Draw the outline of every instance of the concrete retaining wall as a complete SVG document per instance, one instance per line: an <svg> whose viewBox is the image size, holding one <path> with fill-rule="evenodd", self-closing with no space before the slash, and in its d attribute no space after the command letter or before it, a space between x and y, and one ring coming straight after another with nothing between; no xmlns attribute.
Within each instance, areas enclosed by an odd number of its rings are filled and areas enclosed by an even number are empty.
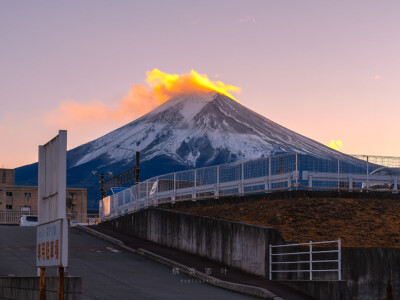
<svg viewBox="0 0 400 300"><path fill-rule="evenodd" d="M394 299L400 299L400 248L344 248L342 252L342 273L343 279L350 280L352 284L351 287L352 293L362 295L362 299L370 300L377 299L385 299L386 295L386 288L389 278L392 282Z"/></svg>
<svg viewBox="0 0 400 300"><path fill-rule="evenodd" d="M283 243L284 241L277 229L258 226L249 225L237 222L232 222L161 209L152 208L129 215L128 215L102 223L105 226L111 227L125 233L158 243L169 247L178 249L214 260L249 273L264 276L269 268L268 261L268 246L270 243L275 244Z"/></svg>
<svg viewBox="0 0 400 300"><path fill-rule="evenodd" d="M40 277L0 277L0 299L15 300L25 299L28 300L39 300ZM82 277L64 277L64 300L80 300L82 295ZM46 300L58 300L58 277L46 277Z"/></svg>
<svg viewBox="0 0 400 300"><path fill-rule="evenodd" d="M359 299L367 299L362 296L354 294L352 290L353 286L352 282L346 281L279 281L279 282L294 288L314 297L315 299L328 300L336 300ZM383 298L372 298L376 300L386 299L382 297Z"/></svg>
<svg viewBox="0 0 400 300"><path fill-rule="evenodd" d="M362 248L342 248L342 277L343 281L291 281L279 280L281 282L306 293L313 296L318 299L324 299L323 295L330 295L329 299L337 300L348 299L360 299L367 300L386 299L386 289L389 278L392 284L394 299L400 299L400 249ZM313 264L314 269L322 269L327 266L321 264Z"/></svg>
<svg viewBox="0 0 400 300"><path fill-rule="evenodd" d="M276 229L233 222L155 208L151 208L102 223L103 225L125 233L145 239L173 248L182 250L220 262L228 266L240 269L246 272L267 277L269 268L268 261L268 244L284 244L285 242L280 234ZM394 299L400 299L400 249L356 248L342 248L342 281L286 281L281 278L280 282L287 284L309 294L317 299L363 299L368 300L385 299L387 282L391 278L393 289ZM287 279L295 277L296 273L291 273ZM336 278L336 274L331 274L332 278ZM298 278L304 277L304 272ZM318 267L317 263L314 267Z"/></svg>

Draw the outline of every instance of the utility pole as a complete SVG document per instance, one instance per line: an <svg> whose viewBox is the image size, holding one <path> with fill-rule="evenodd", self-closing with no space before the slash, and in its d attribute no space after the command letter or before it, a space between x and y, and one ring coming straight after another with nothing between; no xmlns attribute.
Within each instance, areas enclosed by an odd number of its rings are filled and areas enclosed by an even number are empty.
<svg viewBox="0 0 400 300"><path fill-rule="evenodd" d="M113 172L108 172L107 182L104 174L102 172L99 176L96 171L92 171L92 174L100 178L100 196L102 200L111 188L125 185L134 183L135 184L140 182L140 152L136 151L136 165L128 170L122 173L111 178ZM125 150L130 150L129 148Z"/></svg>
<svg viewBox="0 0 400 300"><path fill-rule="evenodd" d="M92 171L92 174L100 178L100 197L103 198L106 196L105 181L105 175L106 174L102 173L99 175L98 176L97 171ZM110 176L113 174L110 172L108 172L108 176Z"/></svg>

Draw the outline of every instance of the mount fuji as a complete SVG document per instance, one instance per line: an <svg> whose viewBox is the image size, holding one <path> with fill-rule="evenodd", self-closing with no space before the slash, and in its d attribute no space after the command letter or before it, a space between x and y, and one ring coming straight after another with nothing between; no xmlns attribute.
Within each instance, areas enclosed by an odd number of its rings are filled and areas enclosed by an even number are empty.
<svg viewBox="0 0 400 300"><path fill-rule="evenodd" d="M132 122L97 139L69 151L67 155L67 185L71 187L88 187L88 208L96 208L99 191L98 180L90 171L94 170L101 172L112 171L115 175L135 165L135 151L140 151L141 161L141 179L176 171L237 161L254 159L273 154L293 152L308 154L327 159L338 158L345 160L355 160L348 156L292 131L256 113L230 98L219 93L212 92L204 94L192 94L179 96L171 99L147 114ZM17 185L37 185L37 163L16 169Z"/></svg>

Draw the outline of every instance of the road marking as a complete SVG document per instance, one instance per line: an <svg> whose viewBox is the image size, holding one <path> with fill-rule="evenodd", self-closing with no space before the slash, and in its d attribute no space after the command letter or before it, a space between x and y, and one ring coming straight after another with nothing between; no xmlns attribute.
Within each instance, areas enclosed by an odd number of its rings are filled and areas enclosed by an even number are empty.
<svg viewBox="0 0 400 300"><path fill-rule="evenodd" d="M120 253L122 252L118 250L111 247L107 247L105 248L115 253Z"/></svg>

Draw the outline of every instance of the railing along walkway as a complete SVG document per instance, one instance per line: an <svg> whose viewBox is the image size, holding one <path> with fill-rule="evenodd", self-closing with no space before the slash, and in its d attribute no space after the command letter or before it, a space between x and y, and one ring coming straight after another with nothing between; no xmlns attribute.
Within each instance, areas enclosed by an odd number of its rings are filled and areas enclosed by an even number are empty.
<svg viewBox="0 0 400 300"><path fill-rule="evenodd" d="M332 272L337 273L337 279L341 281L341 240L339 239L335 241L330 241L302 243L295 244L273 245L269 245L269 279L273 281L273 273L309 273L309 280L314 280L313 273L316 272ZM312 245L332 244L337 242L337 249L331 250L315 250ZM322 264L329 263L337 263L337 268L331 268L315 269L312 265L316 263ZM306 247L308 247L308 251L280 252L274 252L272 251L286 248L302 247L301 250ZM315 259L315 255L323 254L327 254L330 253L337 253L337 259L326 258L324 259ZM282 266L292 265L294 264L302 266L302 269L278 269ZM288 256L297 258L299 256L307 256L309 259L293 260L289 260ZM307 268L304 267L306 264Z"/></svg>

